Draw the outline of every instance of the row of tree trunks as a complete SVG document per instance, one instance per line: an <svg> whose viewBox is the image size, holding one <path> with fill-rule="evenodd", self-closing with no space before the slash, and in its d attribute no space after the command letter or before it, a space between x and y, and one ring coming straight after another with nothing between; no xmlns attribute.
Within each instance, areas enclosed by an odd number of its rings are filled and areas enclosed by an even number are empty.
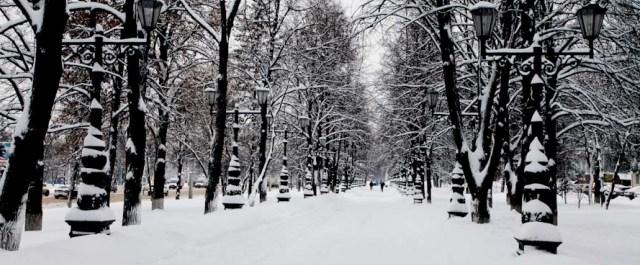
<svg viewBox="0 0 640 265"><path fill-rule="evenodd" d="M14 151L9 160L9 165L0 183L0 249L9 250L17 250L20 244L23 225L20 221L20 216L24 214L23 196L27 193L29 184L37 174L37 163L43 155L43 146L45 137L51 117L52 110L62 73L61 43L65 25L68 17L66 10L66 1L41 0L39 6L43 6L42 20L40 22L40 27L36 29L35 39L36 47L35 62L33 70L33 80L30 98L24 109L14 134ZM23 2L15 1L17 5L21 7L26 17L29 17L25 9L31 7L22 7Z"/></svg>

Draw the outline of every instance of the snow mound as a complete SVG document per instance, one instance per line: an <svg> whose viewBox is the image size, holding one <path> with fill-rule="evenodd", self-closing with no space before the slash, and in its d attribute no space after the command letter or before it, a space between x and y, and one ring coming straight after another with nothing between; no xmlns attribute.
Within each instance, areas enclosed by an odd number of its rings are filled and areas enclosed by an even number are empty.
<svg viewBox="0 0 640 265"><path fill-rule="evenodd" d="M548 159L545 154L540 151L541 150L532 149L527 153L526 160L524 160L528 163L532 162L539 163L547 163L548 161Z"/></svg>
<svg viewBox="0 0 640 265"><path fill-rule="evenodd" d="M94 136L96 134L89 134L84 138L83 145L85 147L96 149L99 148L104 148L105 146L105 142L102 140Z"/></svg>
<svg viewBox="0 0 640 265"><path fill-rule="evenodd" d="M462 199L464 200L465 198L464 196L458 193L452 193L451 197L450 199L454 201L456 201Z"/></svg>
<svg viewBox="0 0 640 265"><path fill-rule="evenodd" d="M523 224L513 237L519 240L532 241L555 242L562 242L562 238L559 231L557 227L551 224L540 222L530 222Z"/></svg>
<svg viewBox="0 0 640 265"><path fill-rule="evenodd" d="M115 216L112 210L108 207L104 207L94 210L82 210L76 207L70 209L67 213L65 217L65 221L91 221L95 222L110 221L115 221Z"/></svg>
<svg viewBox="0 0 640 265"><path fill-rule="evenodd" d="M224 204L243 204L245 203L245 199L240 195L228 195L223 197L222 202Z"/></svg>
<svg viewBox="0 0 640 265"><path fill-rule="evenodd" d="M468 210L466 204L459 203L456 201L454 201L450 204L449 204L447 212L466 213L468 213Z"/></svg>
<svg viewBox="0 0 640 265"><path fill-rule="evenodd" d="M83 195L106 195L106 193L105 189L92 185L83 183L80 183L78 186L78 194Z"/></svg>
<svg viewBox="0 0 640 265"><path fill-rule="evenodd" d="M525 203L523 206L522 211L528 213L532 213L536 214L537 213L548 214L552 214L552 211L550 207L541 201L537 199L535 199Z"/></svg>
<svg viewBox="0 0 640 265"><path fill-rule="evenodd" d="M525 172L536 173L544 172L548 170L549 169L545 166L538 163L531 163L525 167Z"/></svg>
<svg viewBox="0 0 640 265"><path fill-rule="evenodd" d="M541 122L543 121L541 116L538 111L535 111L532 116L531 120L532 124L534 122ZM537 74L534 78L534 80L536 76L538 78L540 83L543 83L541 79L540 79L538 75ZM533 79L531 83L533 84ZM539 141L538 142L539 144Z"/></svg>
<svg viewBox="0 0 640 265"><path fill-rule="evenodd" d="M457 164L455 165L453 171L450 173L453 175L463 175L464 173L462 169L462 167L459 163L455 163Z"/></svg>
<svg viewBox="0 0 640 265"><path fill-rule="evenodd" d="M549 190L551 189L547 186L542 184L537 183L533 183L531 184L525 185L524 188L526 190Z"/></svg>
<svg viewBox="0 0 640 265"><path fill-rule="evenodd" d="M100 151L90 148L83 148L81 154L82 157L101 157L106 156L106 153L102 151Z"/></svg>

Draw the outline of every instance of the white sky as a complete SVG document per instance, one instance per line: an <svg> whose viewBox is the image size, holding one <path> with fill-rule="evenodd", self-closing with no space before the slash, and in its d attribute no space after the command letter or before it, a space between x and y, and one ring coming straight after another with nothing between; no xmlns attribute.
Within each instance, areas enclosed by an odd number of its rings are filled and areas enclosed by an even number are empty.
<svg viewBox="0 0 640 265"><path fill-rule="evenodd" d="M385 52L382 42L383 36L383 29L377 28L366 32L362 41L363 49L361 52L363 63L362 75L361 80L366 86L369 99L368 107L372 112L374 120L370 121L373 131L377 130L380 114L380 105L385 101L383 95L378 92L378 88L376 86L378 77L380 73L382 60ZM359 7L369 0L334 0L342 5L348 17L356 17L360 11Z"/></svg>
<svg viewBox="0 0 640 265"><path fill-rule="evenodd" d="M380 66L382 58L384 54L384 49L382 46L382 37L381 30L378 29L373 31L367 31L364 37L364 42L363 44L364 48L362 51L364 72L363 81L369 84L369 82L375 81L376 74L381 68ZM369 0L335 0L342 5L347 16L357 16L358 14L360 5L368 1Z"/></svg>

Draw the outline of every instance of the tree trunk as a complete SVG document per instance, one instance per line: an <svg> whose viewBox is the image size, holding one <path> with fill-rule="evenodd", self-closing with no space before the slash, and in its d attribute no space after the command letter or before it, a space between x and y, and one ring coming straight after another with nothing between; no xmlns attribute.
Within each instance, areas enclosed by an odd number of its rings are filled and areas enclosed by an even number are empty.
<svg viewBox="0 0 640 265"><path fill-rule="evenodd" d="M480 187L477 192L476 196L473 200L473 209L474 211L471 216L473 221L479 224L489 223L490 219L490 215L488 209L488 193L489 189L486 187Z"/></svg>
<svg viewBox="0 0 640 265"><path fill-rule="evenodd" d="M164 209L164 188L166 180L165 178L166 166L166 144L167 140L168 128L170 124L169 116L169 112L165 111L159 107L160 125L158 136L159 145L158 146L156 156L156 162L154 176L154 189L152 201L152 210L159 209Z"/></svg>
<svg viewBox="0 0 640 265"><path fill-rule="evenodd" d="M183 178L182 176L183 172L183 153L182 144L180 144L180 146L177 161L178 165L177 166L177 172L178 184L176 190L176 200L179 200L180 198L182 188Z"/></svg>
<svg viewBox="0 0 640 265"><path fill-rule="evenodd" d="M593 169L594 191L594 199L595 203L601 204L602 202L602 195L601 191L602 187L602 184L600 176L600 165L601 161L600 156L601 156L600 152L599 143L597 143L596 156L595 164Z"/></svg>
<svg viewBox="0 0 640 265"><path fill-rule="evenodd" d="M42 231L42 214L43 180L44 169L44 165L41 157L38 162L35 174L32 178L29 185L27 205L26 206L26 216L25 231Z"/></svg>
<svg viewBox="0 0 640 265"><path fill-rule="evenodd" d="M61 42L65 24L67 20L66 1L40 0L44 1L41 25L35 36L36 47L35 62L33 69L33 81L30 99L15 130L14 143L14 152L9 158L9 165L4 175L0 181L0 227L0 249L9 250L17 250L20 244L23 227L20 216L25 214L24 205L22 201L32 177L36 175L37 162L42 155L44 139L47 131L55 98L62 73ZM21 1L15 1L17 5L21 5Z"/></svg>
<svg viewBox="0 0 640 265"><path fill-rule="evenodd" d="M259 150L260 154L259 167L260 173L265 172L261 179L259 183L259 199L261 203L267 200L267 194L266 185L268 182L267 170L266 165L267 134L268 127L267 120L267 104L260 105L261 113L261 122L260 137Z"/></svg>
<svg viewBox="0 0 640 265"><path fill-rule="evenodd" d="M432 181L432 167L431 162L432 164L431 157L432 151L430 150L428 155L426 157L426 162L427 188L427 195L426 200L427 198L427 203L431 203L431 199Z"/></svg>
<svg viewBox="0 0 640 265"><path fill-rule="evenodd" d="M215 135L209 165L209 178L205 196L205 205L204 212L205 214L213 212L216 208L215 206L216 192L220 179L222 164L222 160L225 138L228 79L227 75L229 55L229 45L228 40L229 36L226 17L226 1L219 0L221 29L219 48L218 81L218 96L216 100L216 106L217 110L215 120Z"/></svg>
<svg viewBox="0 0 640 265"><path fill-rule="evenodd" d="M111 110L112 110L110 122L110 133L109 156L109 184L107 188L107 205L110 205L110 199L111 187L114 181L115 168L117 156L117 152L118 140L120 130L119 125L120 125L119 114L115 113L120 109L121 103L120 97L122 92L122 82L119 78L115 78L118 80L114 80L113 93ZM119 72L121 75L123 72L123 66L118 66L120 67Z"/></svg>
<svg viewBox="0 0 640 265"><path fill-rule="evenodd" d="M145 119L145 115L146 107L144 101L144 88L142 82L140 63L140 54L136 53L127 56L127 75L128 96L129 124L127 129L128 137L126 145L126 175L125 180L123 214L122 225L124 226L140 224L141 219L139 210L142 186L142 179L145 163L146 134ZM123 34L127 37L137 37L137 27L135 19L134 0L126 0L124 7L126 17Z"/></svg>
<svg viewBox="0 0 640 265"><path fill-rule="evenodd" d="M609 208L610 202L612 198L615 191L615 185L620 182L619 172L620 170L620 166L624 159L626 147L628 145L626 144L627 140L626 135L621 142L622 147L618 155L618 157L614 172L614 175L609 193L606 199L605 209L608 210Z"/></svg>
<svg viewBox="0 0 640 265"><path fill-rule="evenodd" d="M79 160L80 159L76 158L74 163L74 167L71 180L70 187L70 193L73 193L76 189L76 183L80 174L80 165ZM73 202L73 196L68 196L67 203L67 207L71 209Z"/></svg>
<svg viewBox="0 0 640 265"><path fill-rule="evenodd" d="M106 189L107 195L107 205L110 206L110 195L113 183L114 174L116 162L120 120L117 112L120 108L121 104L122 82L122 78L115 78L113 85L113 92L111 109L110 128L109 160L109 169L108 178L109 182ZM124 72L124 66L121 62L118 65L118 72L121 76Z"/></svg>

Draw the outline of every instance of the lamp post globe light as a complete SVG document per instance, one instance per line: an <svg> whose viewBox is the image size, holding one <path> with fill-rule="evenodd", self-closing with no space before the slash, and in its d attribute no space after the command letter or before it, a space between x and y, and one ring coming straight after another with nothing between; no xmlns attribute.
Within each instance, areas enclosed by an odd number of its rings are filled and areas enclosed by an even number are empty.
<svg viewBox="0 0 640 265"><path fill-rule="evenodd" d="M491 3L483 1L480 1L473 6L470 10L472 15L473 23L476 35L480 42L480 50L481 54L484 54L485 46L485 41L489 39L497 20L498 12L495 5Z"/></svg>
<svg viewBox="0 0 640 265"><path fill-rule="evenodd" d="M490 38L494 26L497 19L498 12L495 5L492 3L481 1L476 4L470 9L472 16L475 32L478 39L482 41L486 40Z"/></svg>
<svg viewBox="0 0 640 265"><path fill-rule="evenodd" d="M607 9L595 3L591 3L579 9L576 14L583 36L586 40L592 41L599 37L600 32L605 14Z"/></svg>
<svg viewBox="0 0 640 265"><path fill-rule="evenodd" d="M583 37L589 42L590 48L589 56L593 57L593 41L598 38L602 27L604 17L606 13L607 9L595 3L591 3L577 10L576 15ZM482 1L480 1L471 8L470 10L476 34L481 43L481 50L485 41L490 37L497 18L498 12L494 4ZM576 55L583 55L581 54L573 54Z"/></svg>
<svg viewBox="0 0 640 265"><path fill-rule="evenodd" d="M214 88L210 87L208 87L204 89L205 96L207 97L209 107L210 106L214 106L217 96L218 91Z"/></svg>
<svg viewBox="0 0 640 265"><path fill-rule="evenodd" d="M270 89L263 87L257 87L255 93L256 93L256 97L258 101L259 105L263 105L267 104L267 100L270 92Z"/></svg>
<svg viewBox="0 0 640 265"><path fill-rule="evenodd" d="M302 115L298 117L299 126L303 129L309 126L310 120L308 116Z"/></svg>
<svg viewBox="0 0 640 265"><path fill-rule="evenodd" d="M438 92L434 89L429 89L427 92L427 102L429 110L433 113L435 110L437 106L439 98L438 96L439 96Z"/></svg>
<svg viewBox="0 0 640 265"><path fill-rule="evenodd" d="M141 25L147 32L151 32L154 28L158 20L163 7L162 1L156 0L139 0L136 4L136 12L137 18Z"/></svg>
<svg viewBox="0 0 640 265"><path fill-rule="evenodd" d="M593 43L595 39L599 37L604 17L607 9L595 3L591 3L579 9L576 14L583 36L589 43L590 53L590 57L593 57Z"/></svg>

